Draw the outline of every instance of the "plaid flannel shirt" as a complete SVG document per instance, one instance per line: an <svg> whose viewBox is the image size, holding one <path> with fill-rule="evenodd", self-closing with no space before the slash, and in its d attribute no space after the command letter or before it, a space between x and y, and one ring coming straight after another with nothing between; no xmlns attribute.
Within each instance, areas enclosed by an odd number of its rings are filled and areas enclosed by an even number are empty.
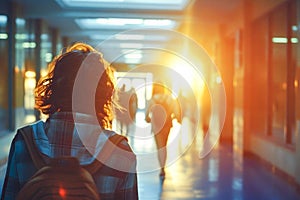
<svg viewBox="0 0 300 200"><path fill-rule="evenodd" d="M40 121L30 125L34 130L34 140L40 152L48 157L69 156L76 156L82 165L89 164L95 159L91 154L96 154L100 152L108 138L116 133L112 131L104 130L100 130L97 122L91 116L77 113L74 115L72 113L61 112L51 115L46 122ZM124 199L133 200L138 199L136 167L136 158L129 145L125 139L118 146L125 151L114 151L110 157L107 165L105 165L93 175L101 199ZM7 169L3 186L1 200L8 200L15 199L19 191L22 187L37 170L33 163L28 151L24 139L18 131L12 142L9 155ZM76 126L72 120L76 115ZM128 171L117 170L122 167ZM77 134L84 129L84 134ZM117 169L112 166L119 166ZM78 125L77 127L77 121L79 121ZM99 129L101 132L99 135Z"/></svg>

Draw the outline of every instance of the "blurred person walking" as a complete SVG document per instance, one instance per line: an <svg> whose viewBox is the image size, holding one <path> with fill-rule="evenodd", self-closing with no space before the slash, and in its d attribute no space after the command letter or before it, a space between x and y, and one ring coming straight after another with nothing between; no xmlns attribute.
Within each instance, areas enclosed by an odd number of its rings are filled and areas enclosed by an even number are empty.
<svg viewBox="0 0 300 200"><path fill-rule="evenodd" d="M167 156L167 147L166 147L170 131L173 125L172 121L176 118L179 123L181 123L181 112L180 105L178 100L173 98L171 91L164 85L159 83L153 83L152 96L150 100L146 109L145 117L145 121L149 123L151 122L152 130L155 140L158 152L158 158L160 166L160 177L165 178L165 168Z"/></svg>
<svg viewBox="0 0 300 200"><path fill-rule="evenodd" d="M116 110L116 113L117 127L121 134L128 136L129 132L133 133L136 130L131 129L132 126L135 122L135 118L138 107L138 101L136 92L134 88L133 87L129 90L127 92L126 87L126 86L124 83L119 90L118 97L121 108Z"/></svg>

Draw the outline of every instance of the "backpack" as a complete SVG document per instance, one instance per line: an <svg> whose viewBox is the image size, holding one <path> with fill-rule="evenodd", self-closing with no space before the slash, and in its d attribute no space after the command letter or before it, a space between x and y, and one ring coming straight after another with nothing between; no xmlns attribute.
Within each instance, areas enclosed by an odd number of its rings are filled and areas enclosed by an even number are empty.
<svg viewBox="0 0 300 200"><path fill-rule="evenodd" d="M96 185L91 175L98 170L104 165L96 159L89 165L81 166L77 158L69 156L53 158L47 157L46 162L44 160L40 152L34 142L32 128L29 126L20 130L34 164L38 170L21 189L16 199L29 200L52 200L65 199L63 200L89 199L93 200L100 199ZM102 162L108 159L116 146L123 140L128 138L117 134L110 137L109 139L113 144L107 142L99 155Z"/></svg>

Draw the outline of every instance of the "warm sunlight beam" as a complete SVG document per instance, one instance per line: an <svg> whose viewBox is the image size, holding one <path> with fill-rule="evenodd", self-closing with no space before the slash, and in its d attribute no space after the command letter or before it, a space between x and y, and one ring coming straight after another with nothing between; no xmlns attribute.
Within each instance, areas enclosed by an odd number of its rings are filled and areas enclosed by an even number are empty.
<svg viewBox="0 0 300 200"><path fill-rule="evenodd" d="M204 83L202 78L199 74L194 68L194 67L184 60L177 58L175 58L172 63L171 67L174 69L175 73L171 76L173 87L173 91L178 95L179 91L192 92L197 94L197 93L201 92L204 86Z"/></svg>

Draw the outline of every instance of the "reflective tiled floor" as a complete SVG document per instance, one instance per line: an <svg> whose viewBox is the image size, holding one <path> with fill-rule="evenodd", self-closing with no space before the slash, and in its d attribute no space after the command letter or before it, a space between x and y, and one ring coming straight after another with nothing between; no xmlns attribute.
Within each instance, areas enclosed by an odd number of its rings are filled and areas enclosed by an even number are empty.
<svg viewBox="0 0 300 200"><path fill-rule="evenodd" d="M211 200L216 200L218 199L227 200L295 200L300 199L300 190L293 184L284 177L275 173L264 163L260 161L254 156L250 155L246 156L242 156L239 152L233 150L230 146L223 144L218 145L204 158L199 160L199 136L193 137L192 132L193 128L191 123L187 120L184 120L182 125L175 124L170 135L168 150L169 156L167 161L166 176L163 181L159 176L159 171L155 145L151 135L149 126L140 122L143 131L137 129L134 135L129 135L129 140L134 150L138 155L138 168L140 172L138 175L138 180L139 196L141 200L157 200L161 199L168 200L192 200L196 199ZM0 169L0 183L2 187L4 169L3 165ZM154 151L150 159L143 160L143 155ZM133 141L133 137L138 137L143 139ZM0 141L5 140L1 137Z"/></svg>
<svg viewBox="0 0 300 200"><path fill-rule="evenodd" d="M300 199L300 189L281 175L272 172L271 168L265 163L258 160L258 158L252 155L242 156L242 154L234 150L228 145L224 144L220 144L215 147L208 156L202 159L199 158L199 137L195 138L188 132L192 130L192 124L187 120L183 122L182 126L176 125L171 133L170 138L176 144L167 149L172 160L166 169L166 176L164 180L159 179L159 170L155 170L138 174L139 188L139 195L141 200L154 200L158 199L175 200L192 200L196 199L211 200L216 200L218 199L227 200L295 200ZM138 146L132 145L134 150L139 151ZM173 152L177 152L177 159L174 159ZM149 145L148 151L156 147ZM141 165L147 163L137 163Z"/></svg>
<svg viewBox="0 0 300 200"><path fill-rule="evenodd" d="M215 200L219 199L226 200L237 200L241 199L250 200L275 200L295 200L300 199L300 191L296 189L295 185L290 183L282 177L271 172L268 167L260 164L256 158L250 157L244 157L242 163L234 159L234 154L228 146L220 145L217 149L213 150L207 157L201 160L197 158L197 152L194 146L174 164L167 168L167 174L164 181L159 180L158 172L139 174L139 188L140 199L144 200L161 199L180 200L205 199Z"/></svg>

